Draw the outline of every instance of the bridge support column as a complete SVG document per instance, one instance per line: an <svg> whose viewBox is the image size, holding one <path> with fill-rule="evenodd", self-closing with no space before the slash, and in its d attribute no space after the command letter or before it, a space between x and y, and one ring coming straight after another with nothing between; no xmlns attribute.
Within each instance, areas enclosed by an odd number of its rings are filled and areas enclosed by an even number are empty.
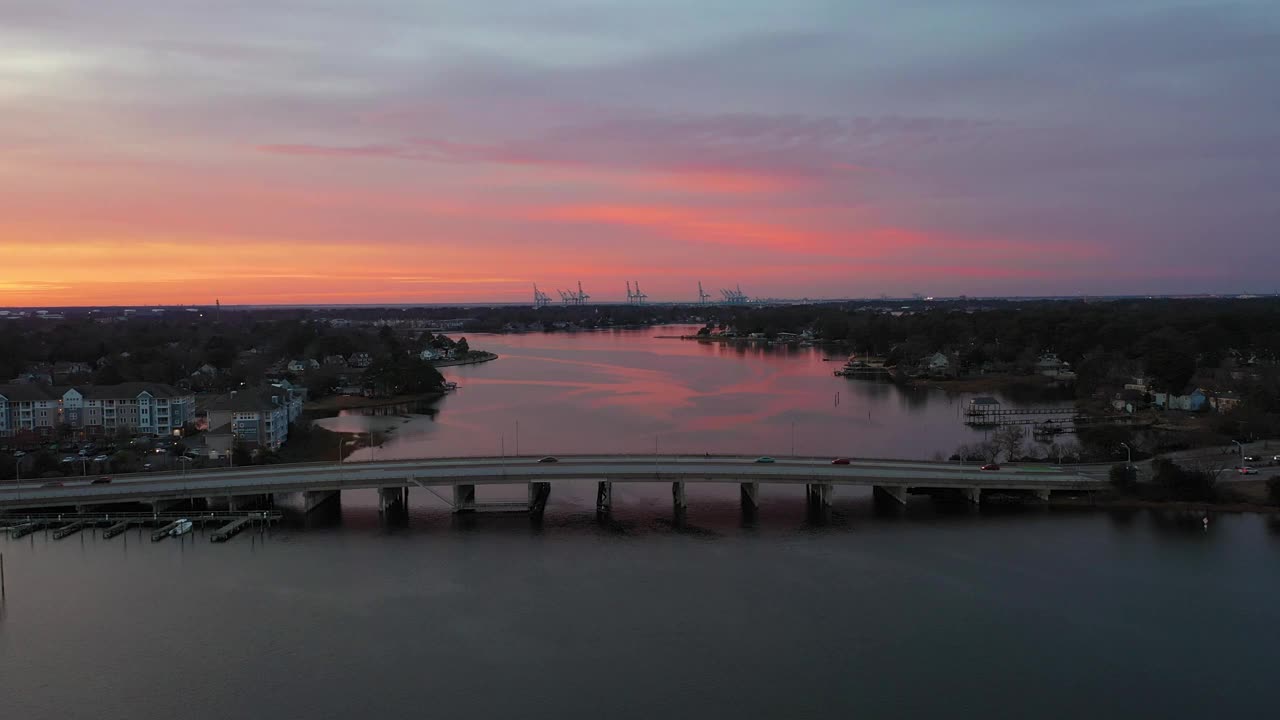
<svg viewBox="0 0 1280 720"><path fill-rule="evenodd" d="M1039 489L1034 491L1034 494L1036 498L1047 503L1050 499L1052 490L1048 489Z"/></svg>
<svg viewBox="0 0 1280 720"><path fill-rule="evenodd" d="M907 488L903 486L880 486L878 485L873 487L873 497L879 500L890 500L901 505L907 505L906 492Z"/></svg>
<svg viewBox="0 0 1280 720"><path fill-rule="evenodd" d="M598 481L597 492L596 511L598 515L606 515L611 512L612 500L612 482L606 481Z"/></svg>
<svg viewBox="0 0 1280 720"><path fill-rule="evenodd" d="M833 487L831 483L808 483L806 487L807 501L810 509L825 509L830 507L832 503Z"/></svg>
<svg viewBox="0 0 1280 720"><path fill-rule="evenodd" d="M475 510L475 484L457 484L453 486L453 512L469 512Z"/></svg>
<svg viewBox="0 0 1280 720"><path fill-rule="evenodd" d="M551 487L551 483L545 481L529 482L529 512L535 516L540 516L544 512L546 504L549 498Z"/></svg>
<svg viewBox="0 0 1280 720"><path fill-rule="evenodd" d="M981 488L966 488L961 491L965 499L970 503L977 505L981 503Z"/></svg>
<svg viewBox="0 0 1280 720"><path fill-rule="evenodd" d="M759 508L759 482L742 482L740 485L740 493L742 508L745 510L755 510Z"/></svg>
<svg viewBox="0 0 1280 720"><path fill-rule="evenodd" d="M310 513L319 506L333 499L340 497L340 491L334 490L324 490L320 491L304 491L302 494L304 513Z"/></svg>
<svg viewBox="0 0 1280 720"><path fill-rule="evenodd" d="M681 481L672 482L673 505L676 511L681 512L687 508L687 502L685 488L685 482Z"/></svg>
<svg viewBox="0 0 1280 720"><path fill-rule="evenodd" d="M401 512L405 510L406 506L405 489L400 487L394 487L390 488L378 488L379 502L379 512L383 514Z"/></svg>

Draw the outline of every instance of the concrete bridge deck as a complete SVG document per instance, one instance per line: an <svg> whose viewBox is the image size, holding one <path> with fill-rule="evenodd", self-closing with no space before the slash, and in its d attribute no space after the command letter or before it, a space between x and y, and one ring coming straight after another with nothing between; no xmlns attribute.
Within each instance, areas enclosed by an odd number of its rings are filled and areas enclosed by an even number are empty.
<svg viewBox="0 0 1280 720"><path fill-rule="evenodd" d="M592 481L609 483L626 482L718 483L869 486L884 489L900 500L908 489L956 489L975 494L984 491L1029 491L1044 494L1054 491L1085 491L1106 487L1106 481L1054 466L1008 466L998 471L981 471L977 466L935 462L876 460L833 465L830 458L778 458L772 463L760 463L752 456L616 455L560 455L557 462L539 462L539 457L471 457L350 463L316 463L250 467L185 473L117 475L110 484L92 484L87 480L66 479L60 488L31 483L0 488L0 511L43 507L82 506L134 502L153 502L207 497L414 487L454 487L482 485Z"/></svg>

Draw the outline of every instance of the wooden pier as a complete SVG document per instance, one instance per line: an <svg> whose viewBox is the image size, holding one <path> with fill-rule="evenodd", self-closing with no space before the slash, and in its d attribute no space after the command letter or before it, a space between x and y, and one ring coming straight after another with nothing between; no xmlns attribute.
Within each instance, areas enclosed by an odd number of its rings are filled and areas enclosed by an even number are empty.
<svg viewBox="0 0 1280 720"><path fill-rule="evenodd" d="M246 516L233 521L224 525L213 532L210 536L211 542L225 542L240 532L241 530L252 522L254 518L251 516Z"/></svg>
<svg viewBox="0 0 1280 720"><path fill-rule="evenodd" d="M85 520L76 520L55 530L52 535L55 540L63 538L78 532L89 525L89 522Z"/></svg>
<svg viewBox="0 0 1280 720"><path fill-rule="evenodd" d="M102 535L103 539L109 539L121 534L127 530L131 526L135 524L141 524L140 520L131 520L127 519L116 523L104 529Z"/></svg>

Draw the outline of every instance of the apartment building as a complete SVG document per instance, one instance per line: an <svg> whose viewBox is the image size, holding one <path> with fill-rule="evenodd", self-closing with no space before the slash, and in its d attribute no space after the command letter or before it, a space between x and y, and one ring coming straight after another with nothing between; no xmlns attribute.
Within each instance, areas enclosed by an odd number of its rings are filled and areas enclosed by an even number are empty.
<svg viewBox="0 0 1280 720"><path fill-rule="evenodd" d="M279 448L288 438L292 407L290 393L287 389L271 386L263 389L234 391L211 400L206 407L208 418L210 438L227 435L246 444L274 450Z"/></svg>
<svg viewBox="0 0 1280 720"><path fill-rule="evenodd" d="M110 436L120 432L166 435L179 433L184 425L194 419L195 403L194 394L165 384L135 382L110 385L53 386L34 384L0 385L0 437L15 437L28 432L36 437L57 436L60 428L65 427L88 436Z"/></svg>

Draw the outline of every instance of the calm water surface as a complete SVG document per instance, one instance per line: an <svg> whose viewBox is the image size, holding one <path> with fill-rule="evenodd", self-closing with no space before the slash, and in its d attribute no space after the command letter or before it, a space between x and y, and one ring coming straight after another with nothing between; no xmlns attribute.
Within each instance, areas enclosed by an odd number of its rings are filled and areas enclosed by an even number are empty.
<svg viewBox="0 0 1280 720"><path fill-rule="evenodd" d="M108 541L91 532L56 541L43 534L1 542L8 592L0 607L0 718L696 717L1274 717L1280 597L1280 523L1260 516L1215 516L1209 525L1173 514L948 508L916 497L903 510L878 508L861 489L840 489L829 521L807 520L801 489L763 487L759 515L744 519L733 487L689 487L689 513L676 522L664 484L616 486L612 519L593 517L594 485L557 485L542 523L514 516L453 517L435 496L414 489L408 520L387 525L377 514L375 492L349 492L317 514L213 546L205 534L153 544L135 530ZM873 435L892 441L888 418L916 417L940 431L955 432L945 399L914 404L882 388L862 394L846 383L840 408L808 407L830 390L828 363L755 358L757 369L728 352L718 372L704 369L696 346L654 352L652 375L636 374L629 360L602 361L611 339L583 339L582 359L528 337L502 341L537 360L521 370L514 357L452 374L464 384L424 429L389 443L484 453L493 436L483 423L507 412L546 420L521 422L522 453L578 449L555 429L585 407L610 428L579 420L566 424L592 443L618 438L610 449L643 449L645 435L663 427L651 408L662 398L677 400L667 419L681 430L670 442L730 444L733 431L780 455L778 430L807 419L806 452L834 452L843 441L871 454ZM734 416L744 404L761 406L758 419L719 426L704 418ZM632 388L629 400L607 397L619 383ZM844 417L841 431L816 432L832 418ZM568 363L577 377L550 370ZM801 400L769 399L793 391Z"/></svg>
<svg viewBox="0 0 1280 720"><path fill-rule="evenodd" d="M693 333L697 327L667 327L647 330L469 337L471 345L501 354L496 362L443 369L447 377L460 383L462 389L431 405L433 417L405 407L353 412L322 421L324 427L346 431L390 431L389 440L372 453L378 459L509 453L532 455L575 452L757 453L780 455L848 455L926 459L937 453L951 454L960 443L983 440L983 432L963 426L960 412L971 396L928 389L904 390L891 384L834 377L841 362L825 362L822 348L775 348L682 341L654 336ZM369 460L370 452L362 449L352 459Z"/></svg>

